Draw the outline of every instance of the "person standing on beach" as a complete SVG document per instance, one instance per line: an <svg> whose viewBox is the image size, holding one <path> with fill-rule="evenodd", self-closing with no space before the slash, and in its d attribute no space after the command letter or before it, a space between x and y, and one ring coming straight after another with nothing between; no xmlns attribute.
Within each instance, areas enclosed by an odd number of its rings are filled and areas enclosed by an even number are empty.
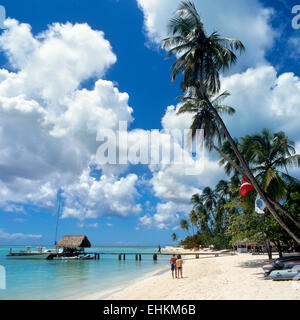
<svg viewBox="0 0 300 320"><path fill-rule="evenodd" d="M175 276L177 279L177 275L176 260L177 260L175 255L174 253L170 260L171 269L172 275L173 280L174 278L174 274L175 272Z"/></svg>
<svg viewBox="0 0 300 320"><path fill-rule="evenodd" d="M180 254L179 256L178 254L176 261L177 276L179 279L180 275L182 279L182 269L183 261Z"/></svg>
<svg viewBox="0 0 300 320"><path fill-rule="evenodd" d="M158 249L158 253L161 253L161 248L159 244Z"/></svg>

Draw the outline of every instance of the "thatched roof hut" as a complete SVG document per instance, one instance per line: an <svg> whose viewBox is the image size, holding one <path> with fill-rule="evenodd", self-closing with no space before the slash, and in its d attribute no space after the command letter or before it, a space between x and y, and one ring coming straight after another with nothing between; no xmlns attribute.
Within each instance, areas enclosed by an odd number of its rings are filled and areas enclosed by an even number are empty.
<svg viewBox="0 0 300 320"><path fill-rule="evenodd" d="M91 244L86 235L65 235L56 245L57 248L66 248L71 249L82 248L86 248L91 247Z"/></svg>
<svg viewBox="0 0 300 320"><path fill-rule="evenodd" d="M244 240L239 240L235 241L233 245L238 246L255 246L253 247L258 246L265 246L265 242L261 240L262 241L257 241L246 239L242 239ZM270 244L273 248L275 246L273 242L270 242Z"/></svg>

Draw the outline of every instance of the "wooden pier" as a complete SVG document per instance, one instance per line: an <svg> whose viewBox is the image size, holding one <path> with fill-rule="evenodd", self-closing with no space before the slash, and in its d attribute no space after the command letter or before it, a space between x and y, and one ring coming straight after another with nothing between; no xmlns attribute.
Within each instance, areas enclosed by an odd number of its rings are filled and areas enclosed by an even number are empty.
<svg viewBox="0 0 300 320"><path fill-rule="evenodd" d="M141 261L142 259L142 255L152 255L154 261L157 261L159 255L160 256L172 256L173 254L177 255L186 256L195 256L196 259L199 259L200 255L207 256L213 256L218 257L220 253L210 253L212 252L206 253L201 252L190 253L157 253L159 252L151 253L142 253L118 252L86 252L84 253L94 255L94 259L96 260L100 260L100 256L103 255L117 255L119 261L124 260L125 262L126 258L126 255L135 255L135 260L137 261Z"/></svg>

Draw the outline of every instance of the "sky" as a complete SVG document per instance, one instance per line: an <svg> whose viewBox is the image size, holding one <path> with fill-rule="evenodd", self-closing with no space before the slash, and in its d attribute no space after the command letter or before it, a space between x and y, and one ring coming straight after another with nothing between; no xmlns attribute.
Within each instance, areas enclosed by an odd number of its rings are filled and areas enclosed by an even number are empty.
<svg viewBox="0 0 300 320"><path fill-rule="evenodd" d="M164 146L168 145L167 130L188 129L191 121L191 115L176 115L180 91L179 80L171 84L170 68L175 59L165 60L166 52L160 49L162 39L166 37L166 26L179 4L179 0L98 0L38 1L0 0L6 11L4 27L0 32L0 245L54 245L59 197L61 201L58 238L66 234L87 234L93 245L107 245L124 246L172 244L171 235L174 231L182 239L186 235L179 227L180 219L185 218L191 209L190 197L207 186L214 187L219 180L226 177L216 155L205 152L201 169L197 174L186 174L197 167L198 161L191 152L186 154L176 135L171 150L183 152L187 158L186 164L166 163L152 164L148 162L117 165L101 163L99 149L103 142L110 146L115 145L110 141L101 139L103 132L117 132L120 122L127 123L128 147L135 151L137 147L147 151L149 137L154 130ZM236 115L224 119L232 136L239 137L269 128L273 132L284 131L296 144L296 149L300 154L300 64L298 59L300 51L300 19L292 10L296 1L271 0L214 0L194 0L208 33L218 30L221 35L241 39L247 51L239 57L238 63L222 76L222 90L227 90L232 94L225 102L236 109ZM121 153L125 146L118 139L115 143ZM299 178L299 170L291 169L292 173Z"/></svg>

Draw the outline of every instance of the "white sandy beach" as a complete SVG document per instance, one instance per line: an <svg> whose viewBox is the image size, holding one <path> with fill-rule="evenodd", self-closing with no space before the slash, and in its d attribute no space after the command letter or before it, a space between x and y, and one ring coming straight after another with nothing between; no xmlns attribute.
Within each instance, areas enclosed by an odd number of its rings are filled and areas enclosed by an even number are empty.
<svg viewBox="0 0 300 320"><path fill-rule="evenodd" d="M265 280L263 274L262 265L269 262L267 255L238 254L234 255L222 255L218 257L206 256L200 256L200 259L189 257L184 258L183 275L183 279L172 279L168 264L164 269L146 275L127 286L118 288L110 292L100 292L81 298L84 299L130 300L222 300L226 299L241 300L247 299L254 300L286 300L284 299L300 300L300 281L279 281ZM185 250L179 249L182 253Z"/></svg>

